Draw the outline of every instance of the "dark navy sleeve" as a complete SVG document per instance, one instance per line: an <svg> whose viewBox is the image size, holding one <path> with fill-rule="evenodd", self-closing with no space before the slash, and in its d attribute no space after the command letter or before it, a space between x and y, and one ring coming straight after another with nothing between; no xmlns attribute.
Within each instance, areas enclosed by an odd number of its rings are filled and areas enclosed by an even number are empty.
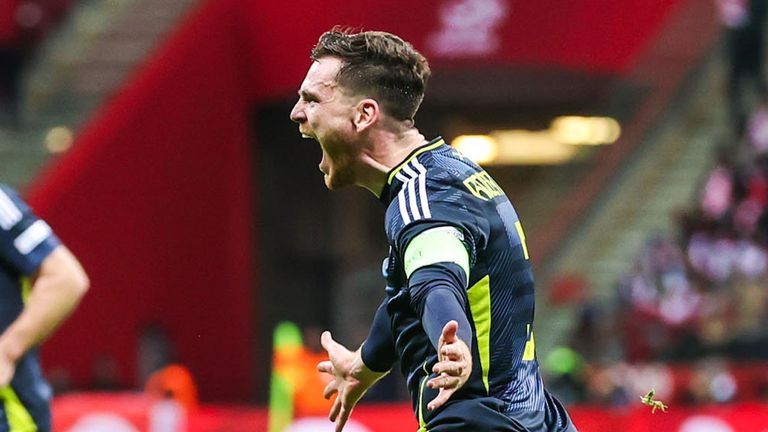
<svg viewBox="0 0 768 432"><path fill-rule="evenodd" d="M433 346L437 349L442 330L447 322L454 320L458 322L458 337L464 341L471 349L472 339L472 331L466 314L467 302L465 287L466 276L464 271L459 265L452 263L438 263L417 269L409 278L408 287L411 299L411 305L421 319L422 324Z"/></svg>
<svg viewBox="0 0 768 432"><path fill-rule="evenodd" d="M386 300L377 308L368 336L361 349L361 356L364 364L373 371L378 372L385 372L389 371L398 358L394 347L393 338L391 330L391 319L386 308Z"/></svg>
<svg viewBox="0 0 768 432"><path fill-rule="evenodd" d="M24 275L31 275L35 273L43 261L55 248L61 244L47 223L34 215L28 205L9 187L0 184L0 260Z"/></svg>
<svg viewBox="0 0 768 432"><path fill-rule="evenodd" d="M423 181L414 181L401 189L388 209L385 229L389 243L402 256L411 240L428 229L444 226L454 227L462 234L464 243L470 256L470 266L474 264L477 252L486 246L490 228L486 217L478 202L454 176L437 178L426 177Z"/></svg>
<svg viewBox="0 0 768 432"><path fill-rule="evenodd" d="M419 176L401 188L388 209L386 228L388 239L400 261L405 263L404 254L412 240L427 230L446 226L455 228L468 253L470 268L475 264L477 252L485 247L490 229L478 202L461 183L459 177L447 172L436 171L424 176ZM431 342L436 348L444 325L450 320L456 320L459 324L459 337L470 346L472 342L472 331L466 313L468 302L466 294L467 276L460 266L446 262L423 267L411 274L406 283L411 295L411 306L417 311Z"/></svg>

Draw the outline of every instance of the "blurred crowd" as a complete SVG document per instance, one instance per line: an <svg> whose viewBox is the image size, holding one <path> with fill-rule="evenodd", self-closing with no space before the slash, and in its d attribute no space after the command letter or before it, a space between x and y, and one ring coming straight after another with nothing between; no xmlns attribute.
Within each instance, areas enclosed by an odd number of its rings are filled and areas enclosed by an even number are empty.
<svg viewBox="0 0 768 432"><path fill-rule="evenodd" d="M768 401L768 334L764 330L768 325L768 149L768 95L763 64L766 2L761 0L723 0L719 2L724 30L724 58L728 73L724 100L728 107L729 129L725 145L700 185L689 209L678 216L676 234L651 236L628 272L618 280L615 302L586 301L581 309L569 343L549 353L543 363L555 393L570 403L605 403L619 406L637 402L636 398L655 386L659 397L675 403L720 403L750 400Z"/></svg>
<svg viewBox="0 0 768 432"><path fill-rule="evenodd" d="M570 402L583 402L620 404L636 402L632 396L647 390L650 381L658 384L661 396L674 397L679 402L726 402L742 399L768 399L768 366L756 366L768 360L768 287L768 156L748 133L739 144L722 155L703 181L693 208L680 216L676 237L657 235L648 240L629 271L618 280L615 302L587 301L582 305L569 344L550 353L543 363L559 395ZM760 107L751 120L767 115Z"/></svg>
<svg viewBox="0 0 768 432"><path fill-rule="evenodd" d="M24 69L34 54L36 48L45 35L54 29L78 0L2 0L0 4L0 126L17 126L19 119L19 110Z"/></svg>

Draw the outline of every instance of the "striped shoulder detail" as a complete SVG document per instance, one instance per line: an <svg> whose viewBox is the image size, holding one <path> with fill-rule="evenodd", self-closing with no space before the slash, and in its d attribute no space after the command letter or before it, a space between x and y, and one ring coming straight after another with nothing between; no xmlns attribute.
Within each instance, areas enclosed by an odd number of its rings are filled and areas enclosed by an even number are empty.
<svg viewBox="0 0 768 432"><path fill-rule="evenodd" d="M21 211L10 196L0 187L0 228L7 231L17 224L21 220L23 216Z"/></svg>
<svg viewBox="0 0 768 432"><path fill-rule="evenodd" d="M404 166L408 164L414 160L420 155L426 152L436 149L446 143L442 138L438 138L422 146L413 151L406 159L397 166L391 170L388 176L387 180L387 184L391 184L394 178L398 178L399 179L398 175Z"/></svg>
<svg viewBox="0 0 768 432"><path fill-rule="evenodd" d="M398 204L402 220L406 225L413 221L432 218L432 216L427 195L426 182L427 169L419 162L417 158L414 158L403 166L401 170L396 174L397 179L404 184L398 194Z"/></svg>

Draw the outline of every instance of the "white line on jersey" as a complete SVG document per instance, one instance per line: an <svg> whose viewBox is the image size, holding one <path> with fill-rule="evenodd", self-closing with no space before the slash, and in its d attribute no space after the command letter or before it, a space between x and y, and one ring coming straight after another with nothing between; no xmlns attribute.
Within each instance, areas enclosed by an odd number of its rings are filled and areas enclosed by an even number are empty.
<svg viewBox="0 0 768 432"><path fill-rule="evenodd" d="M42 220L37 220L14 240L14 244L17 250L23 255L28 254L49 237L51 236L52 232L50 226Z"/></svg>
<svg viewBox="0 0 768 432"><path fill-rule="evenodd" d="M416 184L415 178L411 178L406 185L408 188L408 196L410 205L410 209L414 220L418 220L422 218L419 212L419 208L417 202L417 194L415 190Z"/></svg>
<svg viewBox="0 0 768 432"><path fill-rule="evenodd" d="M417 159L413 159L413 163L415 167L421 174L418 176L420 188L420 201L424 218L431 218L431 212L429 208L429 202L426 193L426 176L427 170Z"/></svg>
<svg viewBox="0 0 768 432"><path fill-rule="evenodd" d="M398 195L400 214L403 220L405 225L409 224L411 220L410 219L407 210L405 202L405 188L402 188L402 189Z"/></svg>
<svg viewBox="0 0 768 432"><path fill-rule="evenodd" d="M9 230L22 219L22 213L7 194L0 188L0 227L5 230Z"/></svg>
<svg viewBox="0 0 768 432"><path fill-rule="evenodd" d="M408 178L403 175L402 172L403 171L398 171L395 177L404 184L407 182Z"/></svg>
<svg viewBox="0 0 768 432"><path fill-rule="evenodd" d="M402 171L398 172L395 177L403 183L401 191L398 195L399 207L402 219L406 225L412 221L419 220L425 218L432 218L426 191L426 169L416 158L402 167Z"/></svg>

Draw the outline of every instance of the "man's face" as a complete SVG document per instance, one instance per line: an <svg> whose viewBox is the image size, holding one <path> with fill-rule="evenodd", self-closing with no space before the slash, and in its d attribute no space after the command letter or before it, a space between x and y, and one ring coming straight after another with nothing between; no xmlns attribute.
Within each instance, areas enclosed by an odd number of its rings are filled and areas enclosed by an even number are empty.
<svg viewBox="0 0 768 432"><path fill-rule="evenodd" d="M336 78L343 61L334 57L324 57L312 63L299 91L299 98L290 115L291 120L299 124L299 130L303 137L318 140L322 150L322 159L319 165L320 170L324 175L326 186L331 189L356 183L353 164L360 151L354 142L357 135L354 123L356 100L337 83Z"/></svg>

